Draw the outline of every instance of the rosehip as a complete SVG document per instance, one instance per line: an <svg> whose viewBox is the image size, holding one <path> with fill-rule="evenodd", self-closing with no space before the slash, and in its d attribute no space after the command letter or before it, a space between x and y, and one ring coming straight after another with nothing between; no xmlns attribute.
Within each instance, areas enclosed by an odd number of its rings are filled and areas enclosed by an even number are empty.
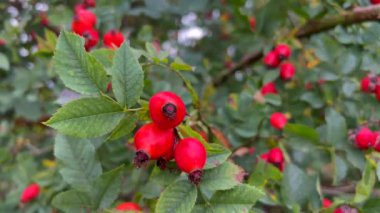
<svg viewBox="0 0 380 213"><path fill-rule="evenodd" d="M344 205L341 205L332 212L334 213L359 213L359 211L357 209L346 204L342 204Z"/></svg>
<svg viewBox="0 0 380 213"><path fill-rule="evenodd" d="M268 153L268 161L271 163L277 164L283 162L284 160L283 153L281 149L279 148L275 148L271 149Z"/></svg>
<svg viewBox="0 0 380 213"><path fill-rule="evenodd" d="M72 23L72 31L80 35L82 35L84 31L91 30L96 24L97 19L95 14L90 11L86 10L77 10L73 20Z"/></svg>
<svg viewBox="0 0 380 213"><path fill-rule="evenodd" d="M286 44L280 44L275 47L274 51L279 58L280 59L282 60L285 59L289 58L291 54L291 50L289 46Z"/></svg>
<svg viewBox="0 0 380 213"><path fill-rule="evenodd" d="M357 132L355 138L355 142L356 146L360 149L367 149L374 145L374 142L376 141L373 140L374 138L373 134L371 130L365 127L363 127Z"/></svg>
<svg viewBox="0 0 380 213"><path fill-rule="evenodd" d="M280 61L277 54L274 51L270 51L264 58L264 64L269 67L272 68L273 68L277 67L280 63Z"/></svg>
<svg viewBox="0 0 380 213"><path fill-rule="evenodd" d="M142 209L138 204L131 202L125 202L123 203L122 203L115 207L116 210L123 211L134 211L141 212L142 210Z"/></svg>
<svg viewBox="0 0 380 213"><path fill-rule="evenodd" d="M85 39L85 49L88 51L92 49L97 44L99 40L99 36L97 31L93 29L88 30L84 31L82 35Z"/></svg>
<svg viewBox="0 0 380 213"><path fill-rule="evenodd" d="M186 114L186 108L184 103L181 98L174 93L168 91L165 91L154 94L150 99L149 104L149 109L151 118L155 124L157 124L160 128L165 129L173 128L180 124L183 120Z"/></svg>
<svg viewBox="0 0 380 213"><path fill-rule="evenodd" d="M282 130L285 126L287 122L287 119L285 115L279 112L276 112L272 114L270 118L270 123L273 128L280 130Z"/></svg>
<svg viewBox="0 0 380 213"><path fill-rule="evenodd" d="M376 86L375 93L377 100L380 101L380 86L378 86L380 85Z"/></svg>
<svg viewBox="0 0 380 213"><path fill-rule="evenodd" d="M378 132L373 132L373 138L372 140L374 145L373 145L375 150L379 152L380 152L380 136L379 138L380 133Z"/></svg>
<svg viewBox="0 0 380 213"><path fill-rule="evenodd" d="M104 45L109 48L111 48L120 47L124 40L124 37L122 33L118 31L114 30L111 30L106 33L105 34L103 39L104 41Z"/></svg>
<svg viewBox="0 0 380 213"><path fill-rule="evenodd" d="M0 47L6 45L6 41L2 39L0 39Z"/></svg>
<svg viewBox="0 0 380 213"><path fill-rule="evenodd" d="M276 85L272 82L270 82L264 85L263 86L261 89L261 94L265 96L267 94L277 94L278 92L276 88Z"/></svg>
<svg viewBox="0 0 380 213"><path fill-rule="evenodd" d="M81 10L86 10L86 7L84 3L79 3L75 5L74 9L75 13L77 13Z"/></svg>
<svg viewBox="0 0 380 213"><path fill-rule="evenodd" d="M38 197L40 190L40 188L38 184L31 184L25 188L21 195L20 200L23 203L27 203L34 199Z"/></svg>
<svg viewBox="0 0 380 213"><path fill-rule="evenodd" d="M189 174L189 180L193 183L197 185L201 180L202 174L202 170L205 165L207 157L206 151L204 147L197 139L193 138L187 138L179 141L179 143L175 146L174 153L175 160L177 165L180 170Z"/></svg>
<svg viewBox="0 0 380 213"><path fill-rule="evenodd" d="M112 89L112 84L110 81L107 86L107 92L110 92Z"/></svg>
<svg viewBox="0 0 380 213"><path fill-rule="evenodd" d="M134 137L134 142L136 150L136 154L134 162L137 167L140 167L148 162L149 159L156 160L162 157L172 149L174 142L174 133L173 129L163 130L153 123L149 123L142 126L136 133Z"/></svg>
<svg viewBox="0 0 380 213"><path fill-rule="evenodd" d="M329 200L330 199L324 198L322 202L323 209L324 208L329 208L332 204L333 203Z"/></svg>
<svg viewBox="0 0 380 213"><path fill-rule="evenodd" d="M49 21L47 17L46 13L41 13L39 14L40 18L40 24L43 26L47 26L49 23Z"/></svg>
<svg viewBox="0 0 380 213"><path fill-rule="evenodd" d="M254 31L256 27L256 21L255 17L251 16L249 17L248 18L249 24L252 31Z"/></svg>
<svg viewBox="0 0 380 213"><path fill-rule="evenodd" d="M371 0L371 3L374 4L380 4L380 0Z"/></svg>
<svg viewBox="0 0 380 213"><path fill-rule="evenodd" d="M280 75L281 79L285 80L289 80L292 79L295 74L295 68L293 64L289 62L284 62L286 63L281 64L280 69Z"/></svg>
<svg viewBox="0 0 380 213"><path fill-rule="evenodd" d="M369 92L367 93L371 92L370 87L369 89L370 81L370 80L368 76L364 77L361 81L361 88L362 92Z"/></svg>

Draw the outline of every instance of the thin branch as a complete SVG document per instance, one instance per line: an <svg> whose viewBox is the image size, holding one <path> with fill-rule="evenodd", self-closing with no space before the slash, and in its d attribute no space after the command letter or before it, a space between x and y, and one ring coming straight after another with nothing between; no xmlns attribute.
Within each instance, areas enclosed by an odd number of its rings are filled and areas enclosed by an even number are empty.
<svg viewBox="0 0 380 213"><path fill-rule="evenodd" d="M347 11L341 14L337 15L329 16L325 18L318 20L312 20L308 21L305 25L301 26L295 33L295 37L300 38L304 38L333 28L339 25L344 25L344 26L361 23L368 21L375 21L380 19L380 5L373 5L365 7L357 7L350 11ZM263 52L261 49L260 51L253 53L247 55L240 60L236 65L229 69L224 70L213 82L213 86L219 86L227 80L230 76L234 74L238 71L260 60L263 56Z"/></svg>

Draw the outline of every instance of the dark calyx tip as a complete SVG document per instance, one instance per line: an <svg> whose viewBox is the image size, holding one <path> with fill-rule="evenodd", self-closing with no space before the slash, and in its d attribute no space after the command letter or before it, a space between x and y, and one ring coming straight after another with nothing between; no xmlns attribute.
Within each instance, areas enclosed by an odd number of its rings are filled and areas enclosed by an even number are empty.
<svg viewBox="0 0 380 213"><path fill-rule="evenodd" d="M163 158L161 158L157 160L156 164L161 170L165 170L167 167L167 161Z"/></svg>
<svg viewBox="0 0 380 213"><path fill-rule="evenodd" d="M176 115L177 108L174 104L170 103L166 103L162 109L162 113L163 111L164 116L172 120L173 119L177 116Z"/></svg>
<svg viewBox="0 0 380 213"><path fill-rule="evenodd" d="M192 172L188 175L188 177L189 181L194 184L197 185L201 182L202 175L202 171L200 170L196 170Z"/></svg>
<svg viewBox="0 0 380 213"><path fill-rule="evenodd" d="M279 57L280 61L283 61L287 59L287 57L281 54L277 57Z"/></svg>
<svg viewBox="0 0 380 213"><path fill-rule="evenodd" d="M147 164L149 160L149 156L143 151L138 151L137 150L136 155L134 159L134 165L139 168Z"/></svg>

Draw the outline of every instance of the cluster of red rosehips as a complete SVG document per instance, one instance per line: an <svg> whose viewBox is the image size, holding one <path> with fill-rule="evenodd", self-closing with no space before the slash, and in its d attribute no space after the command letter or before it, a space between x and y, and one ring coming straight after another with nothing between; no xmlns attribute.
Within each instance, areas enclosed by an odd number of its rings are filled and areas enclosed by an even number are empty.
<svg viewBox="0 0 380 213"><path fill-rule="evenodd" d="M177 132L175 128L177 126L183 121L186 114L186 108L182 98L171 92L166 91L157 93L150 98L149 105L150 116L153 122L143 125L136 133L134 137L134 142L136 150L136 155L134 159L134 163L138 167L145 165L150 160L157 160L157 165L164 170L168 161L175 159L176 164L180 170L189 174L189 179L192 183L197 184L200 182L202 174L202 170L205 164L207 156L206 151L201 142L194 138L187 138L180 140Z"/></svg>
<svg viewBox="0 0 380 213"><path fill-rule="evenodd" d="M285 162L283 153L281 149L277 147L270 150L266 153L261 154L260 157L262 160L275 166L281 171L283 171L285 167Z"/></svg>
<svg viewBox="0 0 380 213"><path fill-rule="evenodd" d="M263 60L264 64L269 68L275 68L279 67L279 74L281 79L284 80L289 80L293 78L295 74L296 70L294 65L291 62L287 61L283 62L291 56L291 50L289 46L285 44L278 44L275 48L266 54ZM277 94L277 90L275 84L272 82L268 82L268 83L264 85L261 89L261 91L262 95L271 94Z"/></svg>
<svg viewBox="0 0 380 213"><path fill-rule="evenodd" d="M96 46L99 40L99 34L95 27L96 27L97 17L92 11L88 10L88 8L92 8L96 6L95 0L84 0L84 2L80 3L75 6L75 15L72 22L72 31L77 34L85 38L85 48L87 51L91 50L95 46ZM110 30L104 34L103 40L105 47L111 48L120 47L124 40L124 37L122 33L116 30Z"/></svg>
<svg viewBox="0 0 380 213"><path fill-rule="evenodd" d="M369 75L368 75L361 80L361 91L367 93L371 93L375 94L378 101L380 101L380 76L376 76L376 75L371 74Z"/></svg>
<svg viewBox="0 0 380 213"><path fill-rule="evenodd" d="M368 128L366 127L362 127L350 133L350 139L353 140L357 148L364 150L368 149L373 148L377 151L380 152L380 136L379 138L380 133L378 132L374 132Z"/></svg>

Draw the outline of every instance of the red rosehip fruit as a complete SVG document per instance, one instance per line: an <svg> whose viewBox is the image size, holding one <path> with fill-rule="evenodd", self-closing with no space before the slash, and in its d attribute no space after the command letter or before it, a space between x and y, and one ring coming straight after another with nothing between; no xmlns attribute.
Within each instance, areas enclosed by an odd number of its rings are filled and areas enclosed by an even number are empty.
<svg viewBox="0 0 380 213"><path fill-rule="evenodd" d="M268 160L270 163L274 163L275 164L280 163L284 161L284 158L282 150L279 148L278 147L271 149L268 153Z"/></svg>
<svg viewBox="0 0 380 213"><path fill-rule="evenodd" d="M380 133L378 132L373 132L373 138L372 140L374 145L373 146L376 151L380 152Z"/></svg>
<svg viewBox="0 0 380 213"><path fill-rule="evenodd" d="M179 141L179 143L175 146L174 153L174 157L177 165L180 170L184 172L189 174L189 180L196 185L200 183L202 175L202 170L205 165L207 157L206 151L204 147L201 142L194 138L187 138Z"/></svg>
<svg viewBox="0 0 380 213"><path fill-rule="evenodd" d="M329 199L325 198L322 200L322 204L323 208L329 208L332 204L332 203Z"/></svg>
<svg viewBox="0 0 380 213"><path fill-rule="evenodd" d="M92 48L96 46L99 40L99 35L97 31L93 29L88 30L84 31L82 35L85 39L85 47L86 51L88 51L92 49Z"/></svg>
<svg viewBox="0 0 380 213"><path fill-rule="evenodd" d="M364 92L368 93L371 92L369 85L370 85L370 78L367 76L365 77L361 80L361 91Z"/></svg>
<svg viewBox="0 0 380 213"><path fill-rule="evenodd" d="M84 3L79 3L75 5L74 8L75 13L77 13L81 10L86 10L86 7Z"/></svg>
<svg viewBox="0 0 380 213"><path fill-rule="evenodd" d="M276 112L272 114L270 118L270 123L272 127L276 129L281 130L284 128L287 123L287 119L285 115L279 112Z"/></svg>
<svg viewBox="0 0 380 213"><path fill-rule="evenodd" d="M374 140L373 132L369 129L365 127L363 127L356 133L355 138L355 142L356 146L360 149L367 149L373 146L375 141Z"/></svg>
<svg viewBox="0 0 380 213"><path fill-rule="evenodd" d="M280 75L281 79L285 80L289 80L293 78L295 74L296 70L293 64L289 62L284 62L286 63L281 64L280 69Z"/></svg>
<svg viewBox="0 0 380 213"><path fill-rule="evenodd" d="M380 101L380 85L377 85L375 91L374 92L378 101Z"/></svg>
<svg viewBox="0 0 380 213"><path fill-rule="evenodd" d="M267 84L263 85L263 87L261 89L261 94L265 96L265 95L270 94L277 94L278 92L276 88L276 85L272 82L268 82Z"/></svg>
<svg viewBox="0 0 380 213"><path fill-rule="evenodd" d="M380 0L371 0L371 4L380 4Z"/></svg>
<svg viewBox="0 0 380 213"><path fill-rule="evenodd" d="M124 202L115 207L116 210L121 211L130 211L141 212L142 210L142 208L137 204L133 202Z"/></svg>
<svg viewBox="0 0 380 213"><path fill-rule="evenodd" d="M124 40L124 38L123 34L119 31L113 30L111 30L106 33L105 34L103 39L104 43L105 46L109 48L113 48L120 47Z"/></svg>
<svg viewBox="0 0 380 213"><path fill-rule="evenodd" d="M72 31L80 35L82 35L85 31L93 29L96 24L97 19L95 14L93 12L86 10L78 9L76 12L76 14L72 22Z"/></svg>
<svg viewBox="0 0 380 213"><path fill-rule="evenodd" d="M47 17L46 13L41 13L39 14L40 18L40 24L43 26L48 26L49 25L49 21Z"/></svg>
<svg viewBox="0 0 380 213"><path fill-rule="evenodd" d="M109 82L107 86L107 92L110 92L112 89L112 82Z"/></svg>
<svg viewBox="0 0 380 213"><path fill-rule="evenodd" d="M291 50L289 46L286 44L280 44L275 47L274 51L281 61L282 60L289 58L291 54Z"/></svg>
<svg viewBox="0 0 380 213"><path fill-rule="evenodd" d="M174 93L168 91L164 91L155 94L150 98L149 105L149 109L151 118L155 124L157 124L160 128L164 129L168 129L173 128L179 125L183 120L186 114L186 108L184 103L182 99Z"/></svg>
<svg viewBox="0 0 380 213"><path fill-rule="evenodd" d="M333 213L359 213L359 211L357 209L346 204L342 204L344 205L341 205L334 210Z"/></svg>
<svg viewBox="0 0 380 213"><path fill-rule="evenodd" d="M270 51L270 52L266 54L263 60L263 61L266 66L270 68L274 68L278 66L280 63L279 57L278 56L274 51Z"/></svg>
<svg viewBox="0 0 380 213"><path fill-rule="evenodd" d="M34 183L35 184L31 184L25 188L21 195L20 200L23 203L27 203L37 198L40 192L40 188L39 185Z"/></svg>
<svg viewBox="0 0 380 213"><path fill-rule="evenodd" d="M154 123L150 123L142 126L136 133L134 137L134 143L136 150L136 154L134 162L137 167L141 167L147 163L149 159L156 160L162 157L172 149L174 142L174 133L173 129L169 129L165 130L160 128Z"/></svg>
<svg viewBox="0 0 380 213"><path fill-rule="evenodd" d="M252 31L255 31L256 25L256 21L255 17L251 16L249 17L248 18L249 24Z"/></svg>
<svg viewBox="0 0 380 213"><path fill-rule="evenodd" d="M6 41L2 39L0 39L0 47L3 46L7 45L6 44Z"/></svg>

